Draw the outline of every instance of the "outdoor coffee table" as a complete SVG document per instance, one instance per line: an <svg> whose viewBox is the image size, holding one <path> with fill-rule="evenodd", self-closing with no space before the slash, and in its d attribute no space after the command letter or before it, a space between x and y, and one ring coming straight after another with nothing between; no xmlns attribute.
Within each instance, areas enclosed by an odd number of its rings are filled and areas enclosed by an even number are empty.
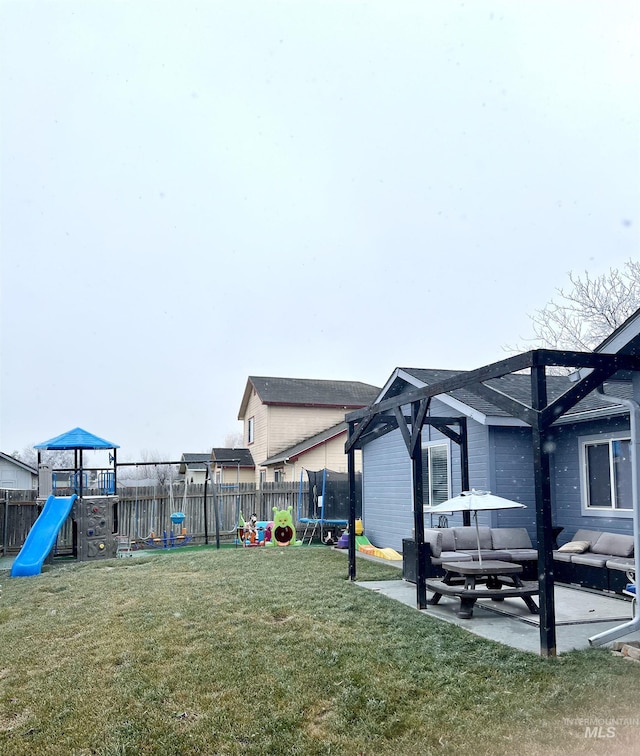
<svg viewBox="0 0 640 756"><path fill-rule="evenodd" d="M445 574L442 580L426 580L426 585L434 594L428 603L433 605L438 604L443 594L460 598L458 617L467 619L472 617L475 603L478 598L489 598L500 601L508 597L522 598L531 613L538 613L538 607L531 597L539 592L538 583L534 581L523 582L518 574L522 572L522 565L515 563L496 560L486 560L481 563L477 561L460 561L446 562L442 564Z"/></svg>

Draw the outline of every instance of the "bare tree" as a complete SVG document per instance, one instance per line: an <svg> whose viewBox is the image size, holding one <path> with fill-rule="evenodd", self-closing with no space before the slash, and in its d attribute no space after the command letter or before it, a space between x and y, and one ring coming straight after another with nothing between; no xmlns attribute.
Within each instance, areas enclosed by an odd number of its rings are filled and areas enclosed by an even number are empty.
<svg viewBox="0 0 640 756"><path fill-rule="evenodd" d="M583 276L570 272L569 277L571 288L557 288L558 298L549 302L545 307L531 315L534 336L527 340L529 344L525 349L507 347L507 351L518 352L533 348L544 348L577 351L591 351L640 307L640 262L629 259L621 270L612 268L606 273L592 278L587 270Z"/></svg>
<svg viewBox="0 0 640 756"><path fill-rule="evenodd" d="M236 431L238 432L230 432L225 436L224 443L224 448L242 448L244 444L244 438L242 432Z"/></svg>
<svg viewBox="0 0 640 756"><path fill-rule="evenodd" d="M158 486L170 486L177 477L178 473L178 469L176 465L166 464L168 455L161 454L157 451L141 450L142 462L154 464L147 464L138 468L140 470L139 477L150 478L154 478Z"/></svg>
<svg viewBox="0 0 640 756"><path fill-rule="evenodd" d="M73 469L74 465L74 452L71 450L41 450L41 460L43 464L47 464L56 469ZM27 446L20 451L14 451L11 456L35 468L38 468L38 455L36 450L32 447Z"/></svg>
<svg viewBox="0 0 640 756"><path fill-rule="evenodd" d="M37 453L35 449L27 446L20 451L14 450L11 455L13 458L18 460L34 468L37 468Z"/></svg>

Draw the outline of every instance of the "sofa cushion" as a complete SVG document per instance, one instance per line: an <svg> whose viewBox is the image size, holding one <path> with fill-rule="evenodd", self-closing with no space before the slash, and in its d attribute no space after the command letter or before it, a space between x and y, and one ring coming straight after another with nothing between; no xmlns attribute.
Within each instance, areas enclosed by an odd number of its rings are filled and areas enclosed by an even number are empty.
<svg viewBox="0 0 640 756"><path fill-rule="evenodd" d="M481 549L480 554L483 560L490 560L511 561L511 560L508 550ZM477 561L479 560L478 552L477 548L466 552L472 555L473 559Z"/></svg>
<svg viewBox="0 0 640 756"><path fill-rule="evenodd" d="M553 559L560 562L564 562L569 563L572 561L572 557L575 556L575 553L565 552L567 551L553 550Z"/></svg>
<svg viewBox="0 0 640 756"><path fill-rule="evenodd" d="M492 528L491 532L493 547L495 549L520 549L524 548L528 549L532 549L532 543L526 528Z"/></svg>
<svg viewBox="0 0 640 756"><path fill-rule="evenodd" d="M424 542L430 544L431 556L436 558L440 557L442 549L442 535L440 531L435 529L425 529L424 534Z"/></svg>
<svg viewBox="0 0 640 756"><path fill-rule="evenodd" d="M591 545L589 541L572 541L574 540L568 542L559 548L558 551L564 553L568 553L579 554L588 551Z"/></svg>
<svg viewBox="0 0 640 756"><path fill-rule="evenodd" d="M456 549L455 539L453 529L449 528L443 528L439 529L442 535L442 549L445 551L455 551Z"/></svg>
<svg viewBox="0 0 640 756"><path fill-rule="evenodd" d="M578 529L574 535L571 540L577 541L581 540L585 540L594 543L600 536L602 531L596 531L585 529Z"/></svg>
<svg viewBox="0 0 640 756"><path fill-rule="evenodd" d="M571 560L572 564L577 564L598 567L604 567L606 564L607 556L595 554L589 552L579 554L573 554Z"/></svg>
<svg viewBox="0 0 640 756"><path fill-rule="evenodd" d="M513 549L504 549L509 556L511 561L517 562L524 561L533 561L538 559L538 552L532 548L517 548Z"/></svg>
<svg viewBox="0 0 640 756"><path fill-rule="evenodd" d="M452 528L455 538L455 546L456 550L469 550L467 549L477 550L478 546L478 533L479 535L480 549L493 549L491 533L491 528L484 526L479 527L477 534L475 526L464 526L462 527L456 527Z"/></svg>
<svg viewBox="0 0 640 756"><path fill-rule="evenodd" d="M626 572L631 571L635 571L635 560L632 558L615 557L607 560L606 565L607 568L621 571Z"/></svg>
<svg viewBox="0 0 640 756"><path fill-rule="evenodd" d="M444 562L462 561L467 562L473 559L471 555L463 552L449 551L442 551L438 558L432 558L431 561L433 565L440 565Z"/></svg>
<svg viewBox="0 0 640 756"><path fill-rule="evenodd" d="M633 536L613 533L603 532L595 542L590 546L593 553L622 557L629 557L633 554L634 544Z"/></svg>

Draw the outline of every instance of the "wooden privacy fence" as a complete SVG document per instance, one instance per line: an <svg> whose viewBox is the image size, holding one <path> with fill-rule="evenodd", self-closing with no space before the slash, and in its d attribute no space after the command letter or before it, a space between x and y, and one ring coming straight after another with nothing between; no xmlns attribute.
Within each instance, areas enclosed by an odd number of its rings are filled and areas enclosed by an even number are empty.
<svg viewBox="0 0 640 756"><path fill-rule="evenodd" d="M0 527L1 537L0 542L3 548L3 553L17 552L21 547L37 516L37 508L36 504L37 490L1 490L0 495Z"/></svg>
<svg viewBox="0 0 640 756"><path fill-rule="evenodd" d="M221 542L234 540L240 511L246 520L254 512L259 520L272 520L274 506L282 510L292 505L294 522L299 531L298 510L299 483L286 482L282 483L265 483L257 490L255 484L224 485L208 484L205 509L205 485L129 487L119 489L117 503L114 502L114 524L116 531L138 541L144 541L153 535L160 537L173 531L177 535L184 526L193 543L215 542L217 522ZM0 539L5 555L19 551L39 513L35 491L7 491L0 491ZM69 517L58 535L57 553L71 552L73 545L73 522ZM181 525L174 525L170 519L173 512L184 512L185 518ZM101 495L99 491L89 489L84 496ZM308 484L303 482L302 495L308 494ZM65 496L73 492L58 490L58 495Z"/></svg>

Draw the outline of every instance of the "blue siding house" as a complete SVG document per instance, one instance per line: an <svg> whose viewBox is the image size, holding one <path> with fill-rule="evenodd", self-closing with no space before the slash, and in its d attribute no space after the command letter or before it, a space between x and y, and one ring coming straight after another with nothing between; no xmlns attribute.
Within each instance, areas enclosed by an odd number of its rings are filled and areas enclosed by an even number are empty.
<svg viewBox="0 0 640 756"><path fill-rule="evenodd" d="M430 523L423 509L473 488L523 503L525 508L485 513L483 524L495 527L526 527L537 550L541 655L556 655L554 592L554 549L582 529L600 531L606 543L627 536L621 551L628 556L629 543L640 554L640 533L633 523L640 522L640 309L592 352L536 349L469 371L396 368L372 406L346 415L349 432L346 447L350 479L354 479L356 449L363 450L363 517L365 531L375 546L402 549L404 539L415 547L416 600L420 610L427 606L423 526L461 524L456 514L447 522ZM349 578L356 579L355 535L349 540ZM593 563L593 555L573 554L570 566ZM355 533L355 509L350 507L350 532ZM609 631L609 635L624 633L625 627ZM466 512L462 524L470 524ZM640 614L632 621L640 626Z"/></svg>
<svg viewBox="0 0 640 756"><path fill-rule="evenodd" d="M629 487L631 464L628 449L630 438L629 412L622 403L612 404L594 391L577 404L553 426L553 447L550 451L553 524L560 532L559 543L569 540L580 527L631 534L633 530L632 502ZM462 415L467 418L468 465L470 487L523 503L527 508L481 513L479 523L493 527L526 527L535 545L536 541L535 497L531 429L483 397L463 389L432 399L428 417ZM402 550L402 539L413 537L413 507L411 461L400 431L396 429L363 446L363 524L368 537L375 545ZM460 447L435 428L425 426L422 438L425 504L437 504L461 492ZM461 371L397 368L387 382L377 401L441 381ZM487 382L495 390L520 400L529 390L529 375L514 374ZM612 397L630 397L630 383L616 381L604 384L604 391ZM560 396L571 384L571 378L563 376L549 376L549 392ZM449 526L462 524L461 514L455 514L446 519ZM426 527L439 525L432 515L426 515Z"/></svg>
<svg viewBox="0 0 640 756"><path fill-rule="evenodd" d="M560 416L551 426L549 446L552 518L560 544L570 539L579 528L633 534L633 509L631 483L631 426L628 400L640 397L640 374L620 371ZM524 503L528 508L486 513L482 524L493 526L526 526L535 545L536 533L534 475L531 427L505 409L505 397L525 405L531 405L531 382L528 374L513 373L483 382L481 391L473 384L431 398L428 416L465 416L467 424L469 486ZM374 543L399 549L403 538L412 537L413 523L411 505L411 461L404 450L400 429L395 430L363 446L364 489L363 508L364 526ZM434 428L425 426L422 438L425 479L424 504L436 504L461 492L460 447ZM397 368L384 386L375 404L462 375L465 371L404 368ZM640 311L635 313L595 350L596 354L640 355ZM550 402L564 394L588 372L578 369L571 375L546 377ZM386 459L387 470L377 468L376 459ZM460 524L460 515L453 515L448 525ZM400 475L405 483L403 496L398 488ZM402 507L409 488L409 510ZM387 455L387 447L395 447L395 457ZM376 497L376 508L369 507L371 497ZM399 469L388 469L394 459Z"/></svg>

